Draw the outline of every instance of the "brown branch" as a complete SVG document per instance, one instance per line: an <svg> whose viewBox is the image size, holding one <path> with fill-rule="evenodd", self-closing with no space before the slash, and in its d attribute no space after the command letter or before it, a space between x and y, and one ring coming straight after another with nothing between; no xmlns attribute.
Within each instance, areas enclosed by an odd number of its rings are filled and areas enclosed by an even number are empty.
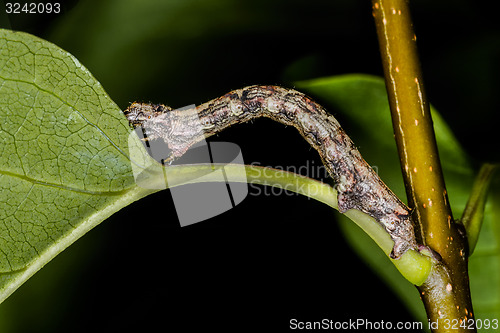
<svg viewBox="0 0 500 333"><path fill-rule="evenodd" d="M426 99L416 45L416 36L413 31L408 2L403 0L373 0L373 13L375 20L382 58L394 130L404 178L409 206L414 210L413 216L420 230L418 241L440 254L442 261L436 264L434 272L423 286L419 288L429 319L433 321L473 319L467 268L467 243L462 227L454 222L449 203L441 167L429 106ZM433 332L445 332L443 323ZM453 332L466 332L475 331L462 328Z"/></svg>

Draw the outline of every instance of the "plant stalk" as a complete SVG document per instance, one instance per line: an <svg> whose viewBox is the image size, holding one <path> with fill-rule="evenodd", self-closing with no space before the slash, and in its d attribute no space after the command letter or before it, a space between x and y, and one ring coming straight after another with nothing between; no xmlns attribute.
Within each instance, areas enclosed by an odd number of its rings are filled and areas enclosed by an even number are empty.
<svg viewBox="0 0 500 333"><path fill-rule="evenodd" d="M426 98L416 44L416 36L413 30L408 1L402 0L372 0L373 10L381 53L395 136L405 183L409 207L414 211L413 216L417 230L417 241L436 252L438 259L428 280L419 288L430 322L440 322L432 328L433 332L476 332L465 325L454 330L446 330L446 323L454 320L460 323L474 318L471 303L467 264L467 241L462 226L454 222L450 207L441 167L429 106Z"/></svg>
<svg viewBox="0 0 500 333"><path fill-rule="evenodd" d="M460 221L464 226L467 232L469 248L469 257L472 253L478 240L480 231L483 221L485 206L486 205L488 189L495 173L500 168L500 164L494 164L486 163L481 166L479 173L476 178L468 201Z"/></svg>

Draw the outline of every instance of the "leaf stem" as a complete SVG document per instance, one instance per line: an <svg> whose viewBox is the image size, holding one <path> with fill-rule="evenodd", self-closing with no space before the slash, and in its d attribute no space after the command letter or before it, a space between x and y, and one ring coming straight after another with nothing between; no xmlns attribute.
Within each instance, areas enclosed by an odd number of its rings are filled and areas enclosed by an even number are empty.
<svg viewBox="0 0 500 333"><path fill-rule="evenodd" d="M473 318L467 270L467 257L466 253L467 241L460 225L454 223L449 203L443 176L428 102L426 98L416 45L416 36L413 30L408 1L402 0L372 0L374 15L380 47L395 136L405 183L409 207L414 209L414 217L420 230L421 242L439 254L443 263L434 266L434 275L420 289L429 319L433 321L447 319L463 320ZM433 332L444 332L443 325ZM456 332L476 331L462 328Z"/></svg>
<svg viewBox="0 0 500 333"><path fill-rule="evenodd" d="M232 164L201 164L165 166L169 169L167 186L170 188L181 185L200 182L200 178L205 182L216 182L223 181L213 169L223 168L230 182L244 182L276 187L285 189L319 201L337 210L338 206L337 191L331 186L320 181L291 172L260 166ZM390 259L403 276L414 285L422 285L431 272L431 258L427 255L411 250L404 253L398 260ZM393 247L394 243L387 231L372 217L367 214L355 209L351 209L344 214L368 234L389 258ZM165 185L164 175L159 164L152 164L147 171L149 175L144 174L147 178L141 180L142 185L148 182L152 188L160 188ZM245 172L240 172L244 168Z"/></svg>
<svg viewBox="0 0 500 333"><path fill-rule="evenodd" d="M473 185L472 191L460 221L464 226L466 230L469 247L469 256L472 255L478 239L483 220L488 189L494 174L500 168L500 164L494 164L486 163L482 165Z"/></svg>

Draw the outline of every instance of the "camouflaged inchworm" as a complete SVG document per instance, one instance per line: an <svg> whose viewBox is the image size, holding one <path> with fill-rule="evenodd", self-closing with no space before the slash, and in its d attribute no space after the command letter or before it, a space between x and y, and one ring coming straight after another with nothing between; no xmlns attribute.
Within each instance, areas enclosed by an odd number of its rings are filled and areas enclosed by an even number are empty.
<svg viewBox="0 0 500 333"><path fill-rule="evenodd" d="M172 160L181 156L194 144L235 124L245 122L258 117L268 117L281 123L295 127L311 146L317 150L326 168L336 184L339 211L343 213L350 209L357 209L369 215L379 222L390 235L395 244L390 256L397 259L409 249L417 249L414 230L410 217L409 209L381 180L377 174L362 157L352 141L346 134L334 117L326 112L324 108L302 93L294 90L275 86L251 86L231 92L191 109L175 110L160 104L134 103L124 112L132 126L144 126L148 140L162 139L172 151L167 160Z"/></svg>

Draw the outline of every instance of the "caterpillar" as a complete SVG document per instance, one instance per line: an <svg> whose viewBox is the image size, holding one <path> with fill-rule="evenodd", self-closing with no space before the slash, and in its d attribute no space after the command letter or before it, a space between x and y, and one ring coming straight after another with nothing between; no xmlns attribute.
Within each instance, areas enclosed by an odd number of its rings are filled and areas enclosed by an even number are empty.
<svg viewBox="0 0 500 333"><path fill-rule="evenodd" d="M171 161L181 156L194 144L235 124L242 123L260 117L267 117L283 124L295 127L309 144L317 150L324 164L335 183L335 187L338 192L338 210L343 213L351 209L357 209L371 216L384 227L394 242L390 258L397 259L409 249L417 249L415 234L408 207L384 184L377 174L362 157L352 141L340 126L337 120L322 107L304 94L295 90L276 86L265 86L255 85L232 91L208 102L186 110L174 110L162 104L132 103L124 112L131 125L135 127L141 126L145 129L148 140L162 139L168 146L172 153L166 160Z"/></svg>

